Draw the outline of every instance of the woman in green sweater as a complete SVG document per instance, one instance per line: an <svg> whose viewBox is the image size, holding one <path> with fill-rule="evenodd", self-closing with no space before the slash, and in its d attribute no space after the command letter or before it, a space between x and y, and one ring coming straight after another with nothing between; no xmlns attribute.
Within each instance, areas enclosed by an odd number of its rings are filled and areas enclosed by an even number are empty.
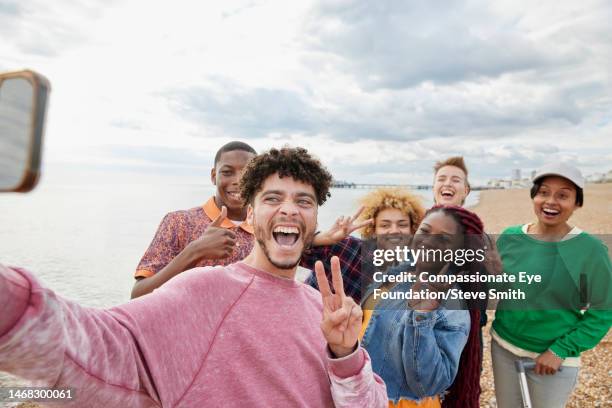
<svg viewBox="0 0 612 408"><path fill-rule="evenodd" d="M507 228L498 239L497 246L502 259L505 273L516 276L517 283L513 284L513 289L520 289L525 295L525 300L503 301L499 304L493 324L491 349L497 402L499 408L522 406L520 387L514 361L520 359L536 361L535 370L526 372L533 408L547 408L564 407L577 381L581 353L596 346L607 333L612 323L611 302L612 268L607 248L600 240L568 223L574 211L583 205L584 180L579 170L569 165L555 164L540 169L534 178L531 195L537 222Z"/></svg>

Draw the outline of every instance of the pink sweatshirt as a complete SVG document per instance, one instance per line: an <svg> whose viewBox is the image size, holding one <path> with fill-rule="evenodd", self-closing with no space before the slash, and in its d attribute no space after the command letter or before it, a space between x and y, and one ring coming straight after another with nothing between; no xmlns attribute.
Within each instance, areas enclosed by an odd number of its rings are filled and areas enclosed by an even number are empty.
<svg viewBox="0 0 612 408"><path fill-rule="evenodd" d="M75 389L74 407L216 407L220 406L311 407L387 407L387 397L384 382L373 373L367 352L362 348L342 359L331 359L326 350L326 342L319 327L322 314L321 294L304 284L270 275L241 262L226 267L198 268L182 273L153 293L108 310L86 308L61 298L41 286L31 274L21 269L0 266L0 369L33 381L40 386L66 387Z"/></svg>

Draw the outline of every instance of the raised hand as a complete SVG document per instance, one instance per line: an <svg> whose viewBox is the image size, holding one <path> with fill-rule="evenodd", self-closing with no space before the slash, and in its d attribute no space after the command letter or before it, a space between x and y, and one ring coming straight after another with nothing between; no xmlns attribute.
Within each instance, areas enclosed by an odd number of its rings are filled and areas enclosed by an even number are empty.
<svg viewBox="0 0 612 408"><path fill-rule="evenodd" d="M232 254L236 240L236 236L234 232L226 228L220 227L227 216L227 208L223 206L220 214L206 229L200 237L189 244L189 248L192 253L192 257L196 262L200 259L215 259L226 258Z"/></svg>
<svg viewBox="0 0 612 408"><path fill-rule="evenodd" d="M324 336L328 343L330 349L335 356L339 358L351 354L355 349L357 344L362 322L362 311L352 298L345 295L340 267L340 263L338 257L334 256L331 260L332 283L334 288L334 292L331 291L328 280L326 276L322 261L317 261L315 265L315 271L319 289L322 297L323 309L323 315L321 325L321 329Z"/></svg>
<svg viewBox="0 0 612 408"><path fill-rule="evenodd" d="M451 285L447 283L441 283L427 282L419 278L411 287L411 291L416 292L423 290L429 290L430 293L435 292L445 292L450 289ZM422 299L409 300L408 305L410 309L423 312L433 311L439 307L441 301L431 298ZM446 263L440 270L437 275L441 276L449 273L451 263ZM461 274L465 273L465 270L458 273Z"/></svg>
<svg viewBox="0 0 612 408"><path fill-rule="evenodd" d="M315 235L313 242L313 246L317 246L332 245L337 243L348 237L351 233L372 223L374 219L370 219L362 221L356 221L365 208L362 205L352 217L344 216L339 217L329 230Z"/></svg>

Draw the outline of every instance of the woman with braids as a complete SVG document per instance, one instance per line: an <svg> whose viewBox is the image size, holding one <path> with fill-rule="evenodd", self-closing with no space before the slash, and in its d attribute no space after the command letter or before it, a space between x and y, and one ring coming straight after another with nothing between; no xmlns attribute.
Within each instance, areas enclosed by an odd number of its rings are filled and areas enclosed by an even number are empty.
<svg viewBox="0 0 612 408"><path fill-rule="evenodd" d="M516 360L535 361L535 368L525 374L533 408L559 408L565 406L577 382L581 353L596 346L608 331L612 322L612 268L607 247L597 238L570 224L570 217L584 202L584 180L578 168L560 163L546 165L536 173L530 193L536 218L535 222L507 228L496 241L506 274L539 277L540 283L517 286L525 293L525 299L513 302L505 300L499 303L491 331L492 343L491 348L497 405L501 408L513 408L521 405L520 387L514 367Z"/></svg>
<svg viewBox="0 0 612 408"><path fill-rule="evenodd" d="M415 284L405 281L389 286L371 286L365 292L362 302L364 317L362 328L362 344L368 351L372 359L373 370L386 382L390 407L401 408L478 407L480 390L479 382L481 358L478 331L480 305L474 302L440 301L430 298L421 299L415 294L424 291L441 293L450 290L452 286L437 282L430 283L417 279ZM475 214L460 207L450 206L436 206L429 210L420 224L411 243L411 249L452 251L478 248L474 245L482 242L483 229L482 222ZM408 262L387 270L386 276L411 273L418 277L424 272L440 276L460 270L462 274L476 274L480 265L474 262L459 263L455 259L456 266L435 257L418 257L414 262ZM480 289L474 284L457 284L460 290L475 291Z"/></svg>

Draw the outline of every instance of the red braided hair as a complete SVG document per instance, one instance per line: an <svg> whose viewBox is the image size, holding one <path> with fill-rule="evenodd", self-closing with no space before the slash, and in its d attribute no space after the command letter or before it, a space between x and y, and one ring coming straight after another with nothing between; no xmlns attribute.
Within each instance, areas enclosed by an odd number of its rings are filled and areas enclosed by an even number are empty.
<svg viewBox="0 0 612 408"><path fill-rule="evenodd" d="M482 357L480 352L481 346L480 333L480 310L470 304L470 315L471 323L467 342L461 354L457 375L442 403L443 408L479 408L480 380ZM461 207L436 205L427 211L426 215L436 212L442 212L453 217L461 226L464 234L481 237L484 233L484 227L482 222L476 214Z"/></svg>

